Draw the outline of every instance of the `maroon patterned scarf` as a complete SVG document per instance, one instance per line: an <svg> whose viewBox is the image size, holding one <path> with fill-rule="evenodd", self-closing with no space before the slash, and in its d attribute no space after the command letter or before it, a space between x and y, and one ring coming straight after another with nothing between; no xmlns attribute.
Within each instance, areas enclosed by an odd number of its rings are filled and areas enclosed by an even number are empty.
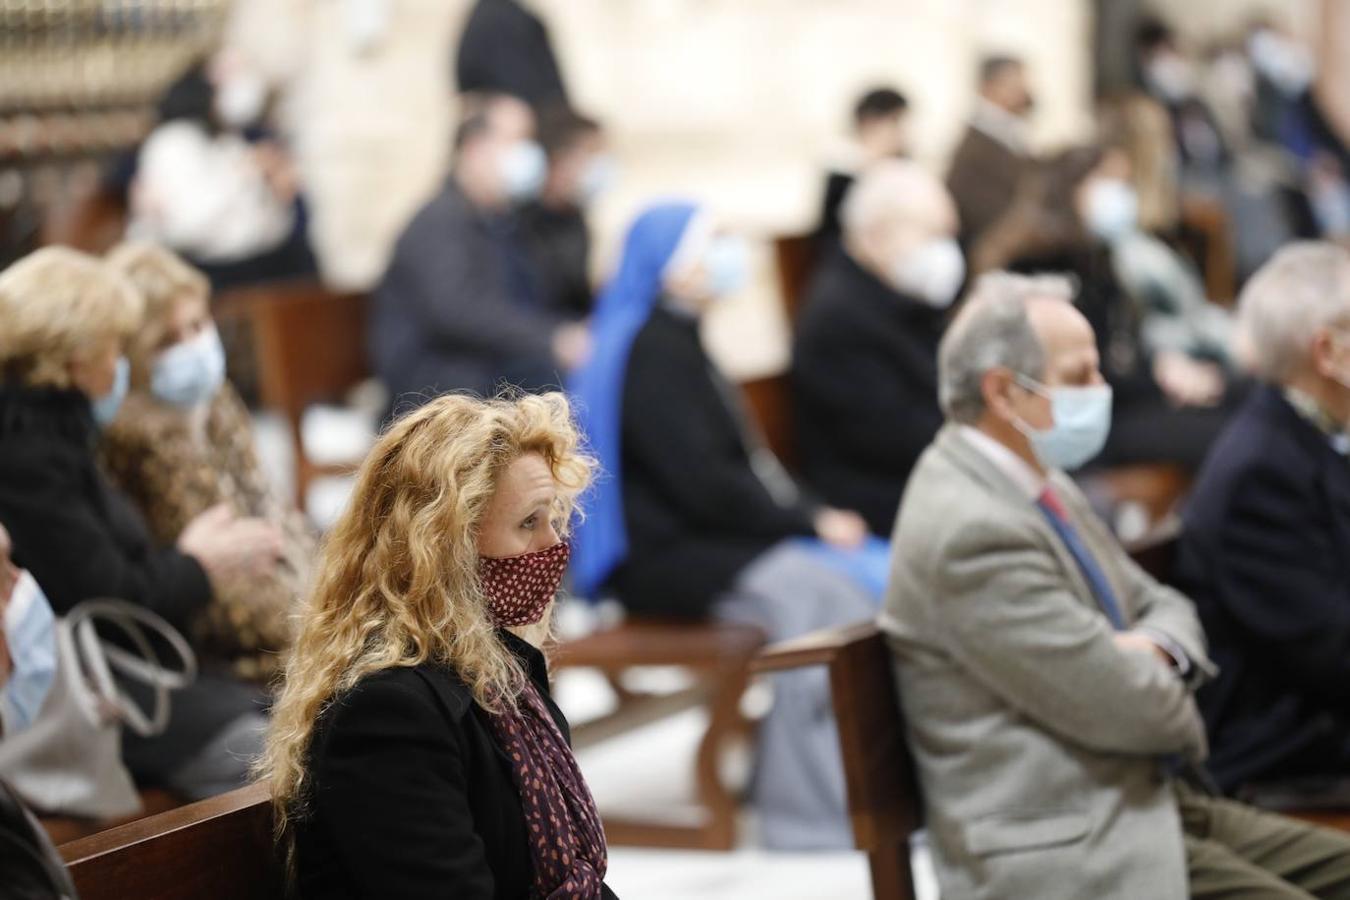
<svg viewBox="0 0 1350 900"><path fill-rule="evenodd" d="M607 867L606 845L596 806L572 752L533 681L527 681L518 701L518 711L489 717L495 740L510 758L526 821L534 872L532 897L553 900L598 900Z"/></svg>

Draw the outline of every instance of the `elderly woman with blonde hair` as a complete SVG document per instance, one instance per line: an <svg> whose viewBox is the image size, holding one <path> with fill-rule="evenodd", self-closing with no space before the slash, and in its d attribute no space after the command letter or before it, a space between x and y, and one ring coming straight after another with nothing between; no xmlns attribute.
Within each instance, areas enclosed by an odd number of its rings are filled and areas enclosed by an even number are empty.
<svg viewBox="0 0 1350 900"><path fill-rule="evenodd" d="M103 435L102 460L110 479L137 504L157 541L172 544L195 517L218 508L272 522L283 535L281 565L266 572L241 572L214 580L215 597L193 626L193 642L211 657L227 660L238 677L259 682L273 675L289 642L292 616L311 564L316 545L308 524L293 506L282 503L271 488L254 451L254 436L246 408L225 377L225 355L210 312L208 279L169 250L149 243L128 243L113 250L106 261L136 288L146 307L142 323L129 345L130 391L120 411Z"/></svg>
<svg viewBox="0 0 1350 900"><path fill-rule="evenodd" d="M565 539L576 497L590 481L592 461L581 452L565 398L553 394L487 401L447 394L394 423L362 465L351 501L323 548L278 701L261 771L271 779L277 825L303 897L333 898L421 897L425 896L591 898L613 897L605 883L606 846L595 805L569 747L567 723L550 697L542 645L571 549Z"/></svg>
<svg viewBox="0 0 1350 900"><path fill-rule="evenodd" d="M132 504L106 482L95 461L101 429L114 419L126 394L130 366L122 352L141 322L144 301L127 282L99 260L66 248L42 248L0 273L0 516L13 536L16 564L30 571L60 615L85 599L111 597L146 606L183 630L213 599L213 583L243 572L265 572L274 566L279 547L275 529L266 523L215 510L191 520L172 544L156 543ZM193 685L177 693L167 732L146 740L127 733L123 745L124 759L137 780L169 787L191 797L208 796L240 784L247 776L247 757L260 751L263 722L253 691L229 678L204 673Z"/></svg>

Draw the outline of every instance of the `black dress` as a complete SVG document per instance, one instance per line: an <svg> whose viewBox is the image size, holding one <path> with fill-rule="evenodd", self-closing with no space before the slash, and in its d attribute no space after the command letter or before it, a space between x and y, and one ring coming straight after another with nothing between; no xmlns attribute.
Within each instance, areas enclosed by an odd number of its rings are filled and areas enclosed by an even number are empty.
<svg viewBox="0 0 1350 900"><path fill-rule="evenodd" d="M524 816L508 758L493 739L487 713L474 703L470 690L451 668L430 663L412 668L389 668L368 675L326 708L315 730L309 761L310 783L304 816L296 823L297 876L302 897L327 900L445 898L514 900L529 897L533 874ZM508 632L500 632L501 641L521 660L564 736L570 735L565 719L550 697L544 658L536 649ZM605 886L603 897L615 897Z"/></svg>
<svg viewBox="0 0 1350 900"><path fill-rule="evenodd" d="M629 556L614 576L613 585L626 608L646 614L689 617L705 616L717 596L759 555L786 537L814 534L813 519L818 506L803 495L776 497L753 468L743 420L735 407L736 388L723 380L702 348L697 321L658 306L633 343L623 388L621 461Z"/></svg>
<svg viewBox="0 0 1350 900"><path fill-rule="evenodd" d="M795 332L791 378L794 423L802 477L832 506L860 511L875 534L889 536L909 473L944 421L937 400L937 351L947 313L895 291L859 265L841 249L835 249L822 265L812 283Z"/></svg>

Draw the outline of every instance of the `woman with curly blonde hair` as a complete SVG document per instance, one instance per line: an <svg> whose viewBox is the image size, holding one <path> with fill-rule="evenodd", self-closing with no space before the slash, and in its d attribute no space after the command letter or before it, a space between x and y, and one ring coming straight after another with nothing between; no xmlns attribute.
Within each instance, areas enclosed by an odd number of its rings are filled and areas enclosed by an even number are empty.
<svg viewBox="0 0 1350 900"><path fill-rule="evenodd" d="M581 452L566 398L553 394L486 401L460 395L445 395L392 424L361 467L353 497L322 549L313 589L304 609L260 770L271 779L279 838L288 851L302 896L331 898L440 896L594 898L614 896L604 884L607 851L595 806L569 748L567 723L548 694L546 662L540 650L570 550L564 538L577 496L589 483L593 462Z"/></svg>

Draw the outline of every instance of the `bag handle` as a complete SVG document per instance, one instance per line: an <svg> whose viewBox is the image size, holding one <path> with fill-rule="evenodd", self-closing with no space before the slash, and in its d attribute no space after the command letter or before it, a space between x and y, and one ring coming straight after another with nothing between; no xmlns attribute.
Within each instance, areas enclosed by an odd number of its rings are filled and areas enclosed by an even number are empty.
<svg viewBox="0 0 1350 900"><path fill-rule="evenodd" d="M169 722L169 691L187 686L197 677L197 659L182 635L160 616L140 606L117 600L89 600L78 604L65 618L66 626L72 630L83 669L88 671L101 697L113 706L124 723L142 738L162 734ZM113 680L113 669L124 677L151 687L154 691L153 712L149 717ZM180 659L182 666L177 670L167 669L156 652L146 632L162 637ZM98 623L112 625L137 647L134 653L100 638L96 629Z"/></svg>

